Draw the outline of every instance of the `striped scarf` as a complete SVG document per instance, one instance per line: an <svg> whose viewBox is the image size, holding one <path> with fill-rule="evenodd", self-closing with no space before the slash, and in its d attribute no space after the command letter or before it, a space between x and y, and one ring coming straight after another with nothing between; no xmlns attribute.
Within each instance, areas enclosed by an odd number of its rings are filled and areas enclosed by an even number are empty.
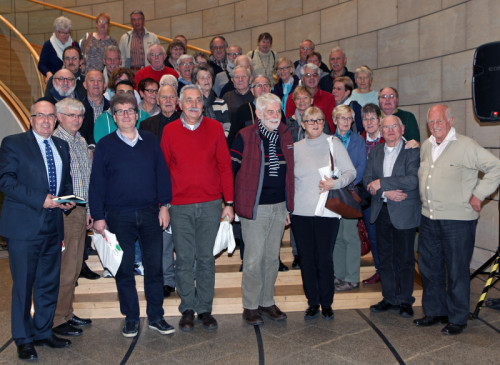
<svg viewBox="0 0 500 365"><path fill-rule="evenodd" d="M269 176L274 177L278 177L279 163L279 159L276 152L276 144L278 140L279 136L277 130L272 131L268 131L262 123L260 119L258 124L261 135L269 141Z"/></svg>

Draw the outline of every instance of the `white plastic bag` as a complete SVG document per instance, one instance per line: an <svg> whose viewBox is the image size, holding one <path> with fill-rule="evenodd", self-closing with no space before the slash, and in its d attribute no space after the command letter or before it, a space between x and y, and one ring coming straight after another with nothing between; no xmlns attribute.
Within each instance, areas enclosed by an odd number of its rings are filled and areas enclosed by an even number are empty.
<svg viewBox="0 0 500 365"><path fill-rule="evenodd" d="M115 276L120 266L122 260L123 252L116 238L116 235L112 233L105 229L105 237L95 232L92 237L93 242L94 246L97 251L103 267L109 270L113 276Z"/></svg>
<svg viewBox="0 0 500 365"><path fill-rule="evenodd" d="M213 255L216 256L222 251L227 248L228 250L228 254L232 254L235 249L235 242L232 227L227 216L221 221L219 228L217 236L215 242L213 250Z"/></svg>

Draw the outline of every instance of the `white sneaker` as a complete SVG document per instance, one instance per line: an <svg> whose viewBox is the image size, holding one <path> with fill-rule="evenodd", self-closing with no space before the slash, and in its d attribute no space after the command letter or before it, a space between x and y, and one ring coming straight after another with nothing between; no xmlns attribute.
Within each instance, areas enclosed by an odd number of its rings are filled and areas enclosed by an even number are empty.
<svg viewBox="0 0 500 365"><path fill-rule="evenodd" d="M142 264L143 263L138 263L134 264L134 270L137 275L144 276L144 268Z"/></svg>
<svg viewBox="0 0 500 365"><path fill-rule="evenodd" d="M108 269L104 269L103 274L102 272L102 277L105 278L112 278L113 276L109 270Z"/></svg>

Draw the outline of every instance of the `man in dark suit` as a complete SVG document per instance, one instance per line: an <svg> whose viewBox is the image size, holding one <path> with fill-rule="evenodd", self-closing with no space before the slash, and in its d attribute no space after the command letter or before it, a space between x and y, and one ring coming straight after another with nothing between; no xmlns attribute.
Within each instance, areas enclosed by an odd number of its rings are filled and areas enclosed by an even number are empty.
<svg viewBox="0 0 500 365"><path fill-rule="evenodd" d="M370 152L363 180L364 185L372 196L370 222L376 224L377 245L380 262L379 271L381 277L383 301L371 306L370 310L375 313L386 311L390 309L399 309L401 317L409 318L413 316L412 304L415 300L413 296L415 259L414 254L414 243L416 228L420 222L420 201L418 187L418 170L420 158L420 152L418 148L406 149L405 141L402 137L404 133L404 125L398 117L392 115L383 119L381 123L382 135L386 143L378 145Z"/></svg>
<svg viewBox="0 0 500 365"><path fill-rule="evenodd" d="M53 197L72 194L73 190L70 172L70 157L68 144L59 138L51 136L56 122L55 106L46 100L42 99L32 104L30 120L32 130L3 138L0 150L0 189L5 195L0 222L0 234L7 239L11 272L13 281L11 318L12 336L18 348L18 357L25 360L33 360L38 357L33 345L57 348L68 347L72 342L53 336L52 326L58 295L61 252L61 245L64 235L63 221L61 209L71 209L75 203L61 204L54 202ZM32 292L35 313L31 317Z"/></svg>

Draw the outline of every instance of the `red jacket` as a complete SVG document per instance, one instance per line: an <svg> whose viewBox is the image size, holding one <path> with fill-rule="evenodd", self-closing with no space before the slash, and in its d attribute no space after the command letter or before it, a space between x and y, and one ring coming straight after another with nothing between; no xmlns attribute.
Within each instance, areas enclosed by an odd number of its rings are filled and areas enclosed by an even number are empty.
<svg viewBox="0 0 500 365"><path fill-rule="evenodd" d="M258 192L262 188L258 184L262 184L261 175L264 170L264 155L262 151L262 143L259 135L258 122L241 130L239 134L243 140L244 144L243 151L236 151L232 149L231 153L233 160L233 167L235 159L241 160L241 166L236 174L235 185L235 209L237 214L243 218L252 219L256 219L256 213L259 202ZM292 213L294 207L294 161L293 142L292 137L286 125L280 123L278 130L280 145L287 165L285 186L287 210Z"/></svg>

